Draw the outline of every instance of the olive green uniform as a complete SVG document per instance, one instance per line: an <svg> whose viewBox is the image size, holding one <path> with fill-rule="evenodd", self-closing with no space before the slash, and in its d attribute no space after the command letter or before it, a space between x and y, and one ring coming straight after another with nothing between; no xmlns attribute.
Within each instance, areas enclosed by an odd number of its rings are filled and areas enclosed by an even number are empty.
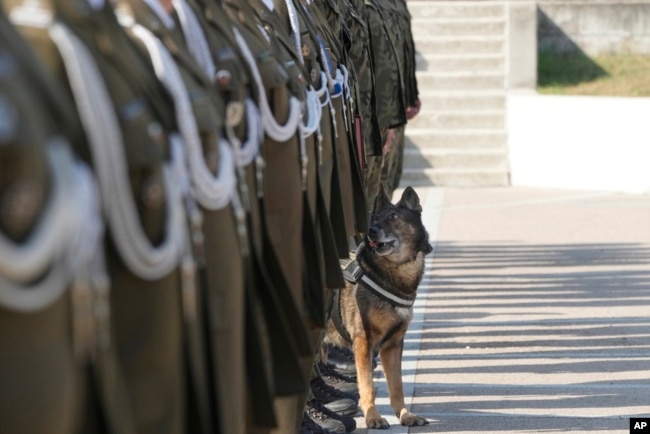
<svg viewBox="0 0 650 434"><path fill-rule="evenodd" d="M173 162L170 135L181 132L182 120L171 91L160 83L154 60L132 26L121 27L108 3L97 9L84 0L54 0L56 18L88 52L100 75L116 118L128 185L124 199L135 202L133 221L151 247L164 249L175 230L187 231L192 240L191 253L179 247L174 264L163 273L144 272L133 265L120 234L125 228L108 218L108 232L103 241L107 253L112 329L118 363L112 367L110 357L99 358L99 367L91 371L98 381L86 382L85 365L73 359L63 361L57 378L71 399L50 423L65 432L159 433L260 432L273 427L281 433L297 431L307 390L307 379L326 316L328 289L343 286L337 258L348 256L348 237L357 237L367 229L366 190L363 171L367 159L381 161L381 133L397 122L387 113L374 113L388 88L375 89L375 56L389 45L370 45L380 35L391 43L387 24L381 24L381 13L364 3L330 0L317 5L306 2L277 0L273 12L261 2L189 0L184 10L176 0L169 25L142 0L124 0L120 5L163 44L178 67L200 138L200 157L210 173L218 178L225 155L221 146L227 141L237 178L232 201L218 206L203 201L195 182L190 189L204 219L198 222L165 180ZM84 109L70 61L57 40L37 47L65 91L71 90L83 118ZM293 131L278 132L296 107L306 110L308 91L328 89L320 95L321 115L313 134L302 134L314 111L301 112L303 126L290 122ZM93 127L85 120L83 131L66 131L80 156L100 172L102 164L92 143ZM199 22L214 69L207 75L206 61L183 26L189 10ZM61 337L64 322L73 317L65 296L43 312L59 325L38 339ZM246 101L257 104L264 133L257 144L245 112ZM4 173L16 178L22 167L13 156L0 158ZM40 190L47 187L43 166L34 173ZM243 163L238 146L258 146ZM21 238L0 216L0 232ZM188 220L179 226L168 224L180 214ZM102 197L107 215L113 206L105 192ZM0 202L8 175L0 176ZM295 34L289 8L301 31ZM198 275L193 274L193 260L198 267ZM0 322L10 318L0 311ZM348 81L341 78L347 67Z"/></svg>
<svg viewBox="0 0 650 434"><path fill-rule="evenodd" d="M208 199L209 192L202 193L197 172L204 171L210 177L220 178L220 182L227 182L228 170L220 166L226 150L220 144L225 136L226 104L211 80L217 78L207 76L189 50L178 15L192 13L193 10L175 10L169 17L177 21L171 29L144 2L129 2L137 22L149 28L171 54L181 75L191 106L191 113L180 113L180 117L193 116L199 139L202 158L197 164L190 164L189 173L195 198L200 206L203 219L200 235L203 241L194 247L198 263L205 317L207 341L206 352L197 344L194 356L196 365L195 375L196 379L202 378L207 384L195 381L194 386L197 401L200 405L206 395L202 388L208 386L207 395L211 397L211 402L208 406L211 423L206 423L205 416L198 415L208 432L213 431L209 428L212 424L221 432L236 432L242 428L244 421L243 319L244 315L244 292L243 261L240 243L246 244L245 234L241 233L232 208L227 202L224 207ZM203 358L204 351L208 361L206 373ZM240 89L233 88L235 95L239 90L240 98L243 94ZM222 78L221 86L226 88L228 84ZM176 110L181 108L176 100ZM175 2L175 7L184 7ZM228 77L237 72L233 70Z"/></svg>
<svg viewBox="0 0 650 434"><path fill-rule="evenodd" d="M258 384L251 384L253 424L259 426L276 426L278 430L293 432L297 415L296 396L304 394L307 389L306 379L300 373L300 359L314 353L306 334L303 302L307 285L305 238L313 239L313 222L310 216L309 194L314 192L314 172L309 172L309 167L303 165L313 153L306 142L301 146L298 127L295 116L296 103L301 104L305 100L306 82L295 52L291 52L291 45L273 13L262 5L227 1L226 8L229 15L238 26L240 41L250 53L246 63L254 78L251 90L260 108L265 133L257 166L258 182L257 186L264 239L264 264L272 282L264 278L258 292L261 299L268 299L269 295L279 296L281 303L277 305L285 314L272 319L269 300L263 303L269 334L272 380L269 389L276 398L274 403L275 419L271 425L260 418L260 401L256 399ZM247 334L247 340L259 339L259 334ZM249 371L250 380L260 373ZM284 130L284 134L277 134L277 129Z"/></svg>
<svg viewBox="0 0 650 434"><path fill-rule="evenodd" d="M168 201L173 200L163 181L163 167L169 155L166 133L174 128L170 102L155 78L149 65L130 42L118 23L112 9L107 5L95 10L86 2L62 0L54 2L55 16L88 51L110 98L119 127L117 133L123 144L122 152L130 186L122 200L133 201L138 214L128 223L141 228L144 242L156 247L178 234L168 233ZM118 359L124 374L128 394L126 398L135 420L138 433L183 433L186 424L184 404L185 383L182 342L181 298L178 269L174 267L158 276L142 275L122 258L125 247L117 242L114 234L124 228L109 220L109 229L114 236L106 239L108 268L111 284L110 301ZM51 64L54 73L74 88L78 79L70 76L70 59L64 60L65 65ZM98 158L93 147L79 150L95 166L103 163ZM94 127L85 122L84 127L87 137ZM79 108L80 90L74 96ZM107 186L103 186L103 192L112 190ZM121 205L112 203L107 209Z"/></svg>
<svg viewBox="0 0 650 434"><path fill-rule="evenodd" d="M4 267L17 264L4 264L8 257L2 257L0 264L0 361L0 432L15 433L31 432L66 433L80 433L84 410L85 390L84 361L75 358L71 329L72 321L70 282L71 278L56 261L56 257L48 258L47 270L64 273L66 281L60 283L65 287L64 293L56 294L57 287L42 288L45 296L54 291L53 299L30 308L21 307L24 298L29 296L31 281L23 282L12 277ZM0 73L0 104L2 112L0 130L0 239L3 248L25 248L37 229L46 225L53 219L46 206L53 198L55 193L49 186L55 170L48 159L48 143L66 127L65 117L57 119L57 104L51 93L38 93L49 88L41 66L35 60L34 55L6 18L4 11L0 10L0 55L3 67ZM65 252L67 241L63 240L57 248ZM55 121L62 121L58 128Z"/></svg>

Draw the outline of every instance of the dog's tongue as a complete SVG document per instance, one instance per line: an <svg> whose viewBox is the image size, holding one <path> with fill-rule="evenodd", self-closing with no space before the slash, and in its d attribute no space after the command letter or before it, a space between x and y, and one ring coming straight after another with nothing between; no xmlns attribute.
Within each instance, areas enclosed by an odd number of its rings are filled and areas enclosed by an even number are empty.
<svg viewBox="0 0 650 434"><path fill-rule="evenodd" d="M369 241L368 243L371 248L374 249L378 246L379 242L377 241Z"/></svg>

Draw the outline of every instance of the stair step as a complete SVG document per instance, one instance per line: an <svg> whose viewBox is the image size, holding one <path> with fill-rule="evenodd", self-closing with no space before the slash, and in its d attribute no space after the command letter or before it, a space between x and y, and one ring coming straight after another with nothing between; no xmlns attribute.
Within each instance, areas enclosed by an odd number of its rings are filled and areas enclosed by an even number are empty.
<svg viewBox="0 0 650 434"><path fill-rule="evenodd" d="M453 187L486 187L509 186L509 173L507 169L465 169L461 168L453 169L420 169L404 168L402 174L400 186L416 186L435 185Z"/></svg>
<svg viewBox="0 0 650 434"><path fill-rule="evenodd" d="M505 128L505 112L498 110L478 110L472 111L468 110L456 111L437 111L423 107L417 116L407 123L412 128L469 129L501 129Z"/></svg>
<svg viewBox="0 0 650 434"><path fill-rule="evenodd" d="M459 90L455 91L449 90L436 91L428 89L418 95L422 105L422 110L432 109L438 111L478 110L492 110L505 111L506 105L506 96L504 91L484 91L478 90L472 91Z"/></svg>
<svg viewBox="0 0 650 434"><path fill-rule="evenodd" d="M416 67L417 71L430 71L434 72L453 71L495 72L504 73L505 63L505 58L503 53L482 54L460 54L456 53L440 54L436 54L416 52Z"/></svg>
<svg viewBox="0 0 650 434"><path fill-rule="evenodd" d="M417 71L416 76L419 89L489 89L493 90L500 89L504 89L505 83L505 77L503 73L498 71L492 72L427 72Z"/></svg>
<svg viewBox="0 0 650 434"><path fill-rule="evenodd" d="M475 53L479 54L494 53L503 53L505 45L504 35L492 36L483 36L479 35L473 36L446 36L432 35L430 36L421 36L414 40L416 51L424 53Z"/></svg>
<svg viewBox="0 0 650 434"><path fill-rule="evenodd" d="M442 168L456 168L460 167L468 169L488 168L491 169L501 169L507 166L507 153L506 149L432 149L407 148L404 152L404 166L413 169Z"/></svg>
<svg viewBox="0 0 650 434"><path fill-rule="evenodd" d="M506 122L506 47L508 2L501 0L472 1L458 0L432 1L408 1L408 7L412 17L411 25L416 49L416 75L422 108L419 115L407 123L402 185L481 186L509 186L509 170Z"/></svg>
<svg viewBox="0 0 650 434"><path fill-rule="evenodd" d="M505 21L502 17L490 18L443 18L435 17L427 18L413 17L411 24L412 34L416 37L429 35L433 36L436 35L475 36L479 35L484 36L489 36L502 35L505 29Z"/></svg>
<svg viewBox="0 0 650 434"><path fill-rule="evenodd" d="M456 129L448 129L444 130L428 128L430 129L423 129L413 128L409 122L406 128L406 134L405 149L418 147L419 149L436 148L474 149L478 148L483 149L488 148L501 149L505 147L507 143L507 132L502 129L476 129L472 130Z"/></svg>
<svg viewBox="0 0 650 434"><path fill-rule="evenodd" d="M470 2L462 1L442 1L438 2L424 1L408 1L408 7L409 11L413 17L426 18L426 17L447 18L451 18L455 17L459 18L488 17L504 17L506 12L505 2L501 1Z"/></svg>

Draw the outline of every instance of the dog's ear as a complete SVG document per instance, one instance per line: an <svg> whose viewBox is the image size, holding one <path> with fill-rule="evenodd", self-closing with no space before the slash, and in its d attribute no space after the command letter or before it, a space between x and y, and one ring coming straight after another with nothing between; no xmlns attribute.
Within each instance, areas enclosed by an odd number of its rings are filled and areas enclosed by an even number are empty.
<svg viewBox="0 0 650 434"><path fill-rule="evenodd" d="M408 186L404 191L400 200L397 205L399 207L404 207L420 213L422 212L422 206L421 208L419 197L415 191L412 187Z"/></svg>
<svg viewBox="0 0 650 434"><path fill-rule="evenodd" d="M380 189L378 194L376 198L375 199L373 212L386 206L391 205L390 199L387 194L382 183L381 185L380 183Z"/></svg>

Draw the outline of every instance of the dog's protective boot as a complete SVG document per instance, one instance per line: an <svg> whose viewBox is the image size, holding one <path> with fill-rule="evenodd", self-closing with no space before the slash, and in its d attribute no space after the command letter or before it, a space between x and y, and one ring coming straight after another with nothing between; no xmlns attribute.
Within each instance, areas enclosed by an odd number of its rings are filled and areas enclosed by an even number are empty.
<svg viewBox="0 0 650 434"><path fill-rule="evenodd" d="M341 421L334 419L323 412L320 405L313 400L307 401L305 412L306 416L315 424L309 427L315 434L330 433L344 434L346 431L345 425ZM322 428L319 432L318 428Z"/></svg>

